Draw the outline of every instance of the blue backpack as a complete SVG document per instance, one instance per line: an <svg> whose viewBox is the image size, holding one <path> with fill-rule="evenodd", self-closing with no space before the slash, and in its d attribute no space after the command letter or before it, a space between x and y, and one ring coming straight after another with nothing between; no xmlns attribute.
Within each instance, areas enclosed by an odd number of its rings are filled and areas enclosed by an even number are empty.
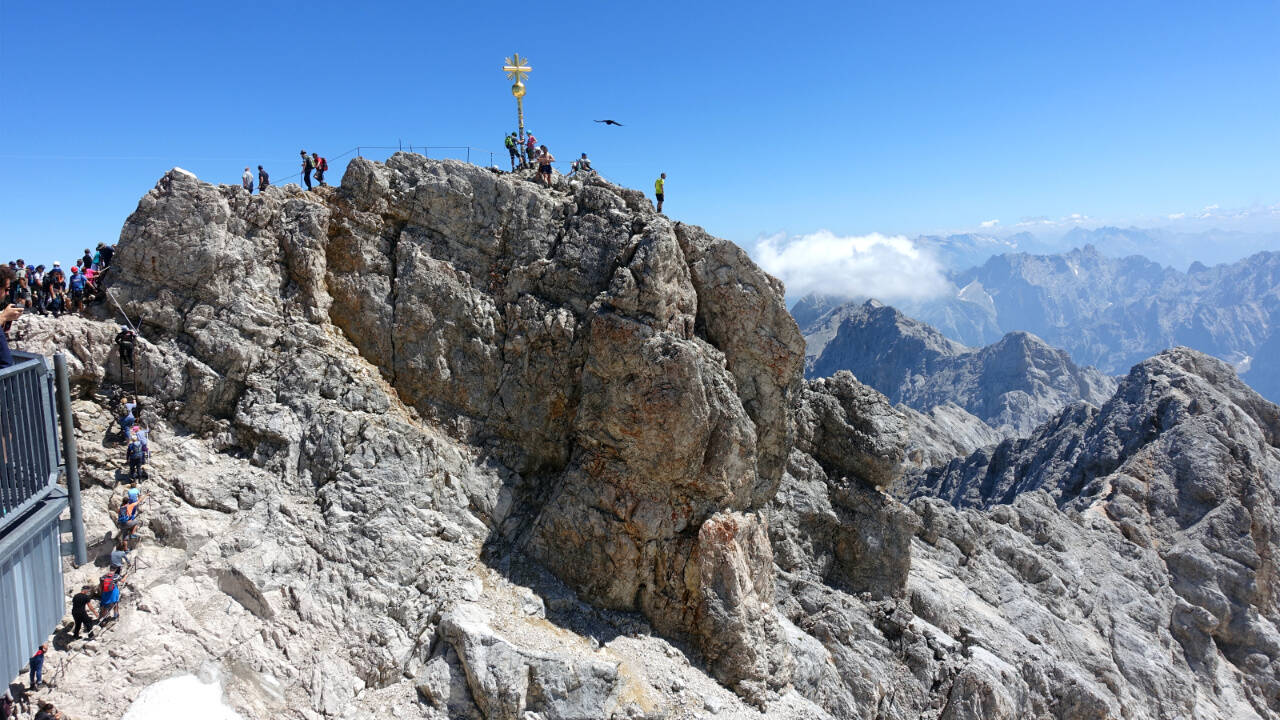
<svg viewBox="0 0 1280 720"><path fill-rule="evenodd" d="M127 449L127 458L131 461L141 461L145 459L145 453L142 446L139 442L135 441L130 443Z"/></svg>

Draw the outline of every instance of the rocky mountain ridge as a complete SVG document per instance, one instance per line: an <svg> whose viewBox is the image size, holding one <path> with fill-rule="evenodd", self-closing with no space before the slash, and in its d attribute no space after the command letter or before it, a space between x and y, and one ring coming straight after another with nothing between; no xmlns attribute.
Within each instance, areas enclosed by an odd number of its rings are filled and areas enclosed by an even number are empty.
<svg viewBox="0 0 1280 720"><path fill-rule="evenodd" d="M1065 253L1045 255L1012 252L994 256L979 266L952 273L953 295L899 305L900 311L939 330L945 337L969 346L991 345L1008 332L1025 331L1067 351L1077 364L1097 367L1105 373L1120 374L1153 354L1177 345L1189 346L1232 363L1250 385L1272 400L1280 399L1280 370L1275 365L1276 329L1280 310L1280 253L1263 251L1229 264L1210 266L1194 262L1185 273L1140 256L1112 257L1091 244ZM847 306L852 313L864 300L843 300L832 297L806 297L795 304L807 337L828 338L834 335L833 323L817 323L816 316L840 317L836 309Z"/></svg>
<svg viewBox="0 0 1280 720"><path fill-rule="evenodd" d="M1194 609L1171 611L1194 575L1161 573L1163 558L1097 508L1059 508L1047 491L1029 491L998 507L960 509L928 496L904 504L885 491L900 485L912 419L848 373L803 380L803 338L784 308L782 288L733 245L655 214L641 194L592 179L542 188L519 176L399 153L384 164L353 160L340 186L310 193L288 185L254 196L174 170L144 197L122 231L114 293L142 326L137 381L154 448L141 570L127 589L122 623L66 656L62 681L48 696L76 717L118 716L145 686L176 673L220 667L230 704L247 717L348 718L933 718L1277 718L1272 656L1265 645L1219 647L1171 629L1178 622L1226 639ZM120 460L101 392L123 379L104 320L26 318L24 348L70 353L91 537L109 538ZM1241 405L1217 389L1230 379L1207 373L1186 381L1204 412L1232 414ZM1224 578L1219 593L1260 619L1274 616L1272 601ZM1255 474L1268 450L1254 442L1216 468ZM1179 487L1218 487L1224 504L1243 486L1189 475ZM1175 415L1186 444L1217 431ZM1208 555L1210 577L1229 578L1234 559ZM1166 382L1150 395L1157 405L1182 387ZM1153 522L1148 535L1162 541L1177 529Z"/></svg>
<svg viewBox="0 0 1280 720"><path fill-rule="evenodd" d="M1065 352L1052 348L1031 334L1016 332L985 348L973 349L958 344L922 322L911 319L895 309L872 300L859 305L843 305L816 317L804 330L807 344L806 374L814 378L849 369L858 379L885 394L890 400L926 414L950 402L994 428L1000 436L1026 435L1068 403L1081 400L1100 405L1115 389L1115 382L1092 367L1077 367Z"/></svg>

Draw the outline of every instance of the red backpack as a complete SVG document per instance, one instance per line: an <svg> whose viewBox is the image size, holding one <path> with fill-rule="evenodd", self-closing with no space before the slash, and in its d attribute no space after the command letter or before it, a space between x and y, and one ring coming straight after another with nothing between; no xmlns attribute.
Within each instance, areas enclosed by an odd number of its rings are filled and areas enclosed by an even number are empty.
<svg viewBox="0 0 1280 720"><path fill-rule="evenodd" d="M101 580L100 591L104 594L112 592L114 590L116 581L114 574L108 574L103 576Z"/></svg>
<svg viewBox="0 0 1280 720"><path fill-rule="evenodd" d="M326 172L329 170L326 158L320 157L317 163L317 168L322 172Z"/></svg>

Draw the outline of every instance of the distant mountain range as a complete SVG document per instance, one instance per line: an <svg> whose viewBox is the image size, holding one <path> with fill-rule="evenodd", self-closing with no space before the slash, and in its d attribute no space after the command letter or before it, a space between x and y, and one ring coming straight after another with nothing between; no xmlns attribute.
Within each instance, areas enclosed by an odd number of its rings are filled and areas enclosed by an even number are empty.
<svg viewBox="0 0 1280 720"><path fill-rule="evenodd" d="M944 410L944 417L933 411L951 404L989 425L998 436L1026 435L1069 403L1081 400L1100 405L1115 390L1115 381L1092 367L1079 368L1063 350L1054 349L1032 334L1014 331L992 345L974 350L947 338L933 328L875 300L862 303L831 307L815 315L817 308L802 302L792 312L806 321L801 330L806 336L806 373L812 377L823 377L849 369L859 380L884 394L890 401L933 416L934 420L956 424L955 410Z"/></svg>
<svg viewBox="0 0 1280 720"><path fill-rule="evenodd" d="M947 338L976 347L997 341L1005 332L1022 331L1033 333L1050 345L1064 348L1079 365L1092 365L1109 374L1121 374L1140 361L1167 348L1182 344L1230 362L1246 382L1270 400L1280 399L1280 252L1261 252L1233 263L1210 267L1194 262L1186 273L1138 256L1110 258L1092 245L1057 255L1001 254L976 267L952 275L956 294L924 303L902 304L902 312L936 327ZM812 315L820 308L832 318L841 305L836 299L810 297L796 304L800 316ZM810 329L816 337L833 330L816 326Z"/></svg>
<svg viewBox="0 0 1280 720"><path fill-rule="evenodd" d="M1185 271L1195 262L1211 265L1234 262L1261 251L1280 250L1280 233L1213 230L1191 233L1167 229L1105 226L1096 228L1076 227L1059 236L1038 235L1027 232L1005 235L974 233L922 236L915 239L918 245L929 250L945 267L955 270L981 265L993 256L1008 253L1055 254L1090 245L1097 247L1107 257L1118 258L1140 255L1157 263Z"/></svg>

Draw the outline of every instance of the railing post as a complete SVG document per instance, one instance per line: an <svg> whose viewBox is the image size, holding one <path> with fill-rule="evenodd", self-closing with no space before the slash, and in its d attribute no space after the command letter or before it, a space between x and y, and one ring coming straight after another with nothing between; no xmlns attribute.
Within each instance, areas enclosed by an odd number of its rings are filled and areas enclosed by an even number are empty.
<svg viewBox="0 0 1280 720"><path fill-rule="evenodd" d="M70 508L75 566L79 566L88 562L82 511L76 442L75 437L68 375L64 353L56 353L54 357L55 372L57 384L58 406L62 430L63 458L65 464L68 494Z"/></svg>

